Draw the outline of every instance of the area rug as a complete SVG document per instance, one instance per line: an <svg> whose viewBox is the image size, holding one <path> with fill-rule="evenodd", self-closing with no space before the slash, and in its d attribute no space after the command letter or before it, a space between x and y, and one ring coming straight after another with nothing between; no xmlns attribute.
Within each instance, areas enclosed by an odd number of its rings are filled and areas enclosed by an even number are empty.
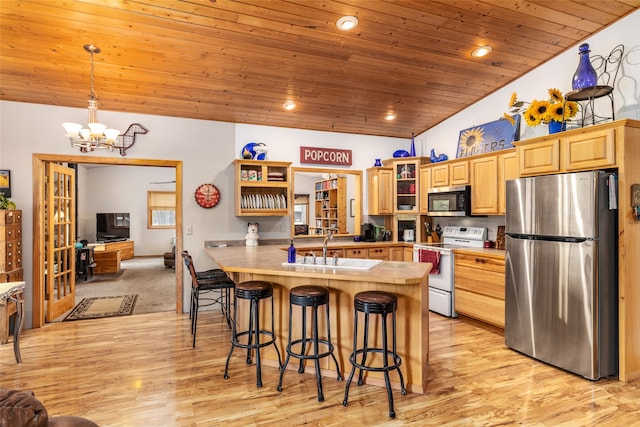
<svg viewBox="0 0 640 427"><path fill-rule="evenodd" d="M133 311L138 295L123 295L121 296L84 298L64 319L64 321L91 319L130 315Z"/></svg>

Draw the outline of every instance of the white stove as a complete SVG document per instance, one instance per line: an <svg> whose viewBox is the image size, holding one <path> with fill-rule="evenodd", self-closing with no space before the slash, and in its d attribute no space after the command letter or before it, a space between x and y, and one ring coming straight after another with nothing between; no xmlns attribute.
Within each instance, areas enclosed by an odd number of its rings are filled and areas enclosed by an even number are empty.
<svg viewBox="0 0 640 427"><path fill-rule="evenodd" d="M483 247L487 236L487 229L483 227L444 226L441 243L423 244L415 244L413 250L413 261L418 262L431 262L434 266L429 276L429 310L450 317L457 317L454 300L454 254L451 249L466 247Z"/></svg>

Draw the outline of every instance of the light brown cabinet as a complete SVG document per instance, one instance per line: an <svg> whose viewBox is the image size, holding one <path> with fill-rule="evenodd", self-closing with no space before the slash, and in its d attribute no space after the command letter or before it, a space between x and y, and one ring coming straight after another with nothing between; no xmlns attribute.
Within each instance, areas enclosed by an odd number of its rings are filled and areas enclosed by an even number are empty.
<svg viewBox="0 0 640 427"><path fill-rule="evenodd" d="M419 212L422 214L427 214L428 210L428 189L431 188L431 182L432 166L428 165L422 165L420 168L420 183L419 206Z"/></svg>
<svg viewBox="0 0 640 427"><path fill-rule="evenodd" d="M389 256L388 260L391 261L404 261L405 257L404 253L405 249L404 247L390 247L389 250Z"/></svg>
<svg viewBox="0 0 640 427"><path fill-rule="evenodd" d="M455 307L457 312L467 316L499 327L504 329L505 295L505 262L503 254L493 254L462 252L456 250L454 260Z"/></svg>
<svg viewBox="0 0 640 427"><path fill-rule="evenodd" d="M520 175L527 176L588 170L604 169L617 166L616 155L616 130L611 127L598 129L584 129L580 132L568 132L554 135L538 141L516 143L519 161Z"/></svg>
<svg viewBox="0 0 640 427"><path fill-rule="evenodd" d="M512 149L498 155L498 214L502 215L506 214L506 183L507 181L519 178L518 160L516 150Z"/></svg>
<svg viewBox="0 0 640 427"><path fill-rule="evenodd" d="M463 160L453 160L440 163L430 167L431 169L431 188L464 185L468 185L470 181L469 174L469 161L465 159Z"/></svg>
<svg viewBox="0 0 640 427"><path fill-rule="evenodd" d="M475 157L470 160L471 190L471 213L475 215L505 215L506 207L505 195L506 191L505 184L507 180L518 178L517 158L515 149L512 149Z"/></svg>
<svg viewBox="0 0 640 427"><path fill-rule="evenodd" d="M342 252L344 257L351 258L367 258L368 256L368 249L364 248L347 248L349 249L344 249Z"/></svg>
<svg viewBox="0 0 640 427"><path fill-rule="evenodd" d="M407 160L399 160L393 162L394 181L393 192L393 207L394 213L419 213L420 170L420 165L426 160L422 158L407 158Z"/></svg>
<svg viewBox="0 0 640 427"><path fill-rule="evenodd" d="M346 211L347 207L346 200L346 177L337 177L332 179L319 181L315 182L315 226L316 234L326 235L330 230L332 233L347 234L346 219Z"/></svg>
<svg viewBox="0 0 640 427"><path fill-rule="evenodd" d="M291 162L280 162L257 160L246 160L240 159L234 161L236 189L235 202L235 216L288 216L290 212L289 190L290 184L289 167Z"/></svg>
<svg viewBox="0 0 640 427"><path fill-rule="evenodd" d="M22 210L0 210L0 283L23 280L22 259ZM11 316L17 312L16 302L8 302L0 306L0 344L6 344L8 340L9 323Z"/></svg>
<svg viewBox="0 0 640 427"><path fill-rule="evenodd" d="M403 245L393 246L389 245L377 247L376 246L362 247L348 247L340 249L336 248L332 248L331 251L335 251L339 250L340 252L339 256L349 258L360 258L379 259L391 261L407 261L406 256L407 248ZM320 248L314 249L314 253L320 250ZM409 251L411 252L412 248L408 247Z"/></svg>
<svg viewBox="0 0 640 427"><path fill-rule="evenodd" d="M616 164L615 133L615 129L602 129L576 135L572 135L561 139L560 143L561 149L561 170L571 171L584 170L600 169L614 166Z"/></svg>
<svg viewBox="0 0 640 427"><path fill-rule="evenodd" d="M530 144L518 146L517 150L519 161L519 168L521 176L556 173L560 171L560 140L556 137L551 139L537 142Z"/></svg>
<svg viewBox="0 0 640 427"><path fill-rule="evenodd" d="M389 248L387 247L381 247L379 248L369 248L368 250L368 254L367 258L372 259L377 259L388 260L389 258Z"/></svg>
<svg viewBox="0 0 640 427"><path fill-rule="evenodd" d="M491 155L473 159L470 161L471 177L471 213L475 215L498 214L498 159L496 155Z"/></svg>
<svg viewBox="0 0 640 427"><path fill-rule="evenodd" d="M392 167L375 167L367 169L368 215L388 215L393 213L393 200L392 200L394 176Z"/></svg>
<svg viewBox="0 0 640 427"><path fill-rule="evenodd" d="M134 241L130 240L126 241L105 243L105 251L120 251L120 257L119 255L120 260L126 260L134 258Z"/></svg>
<svg viewBox="0 0 640 427"><path fill-rule="evenodd" d="M22 210L0 210L0 282L19 281L23 279L22 268Z"/></svg>

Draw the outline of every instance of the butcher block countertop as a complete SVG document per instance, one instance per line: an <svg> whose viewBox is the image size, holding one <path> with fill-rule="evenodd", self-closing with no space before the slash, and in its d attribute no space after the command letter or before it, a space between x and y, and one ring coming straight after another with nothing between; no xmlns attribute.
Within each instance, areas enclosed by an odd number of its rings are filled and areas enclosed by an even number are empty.
<svg viewBox="0 0 640 427"><path fill-rule="evenodd" d="M206 253L215 260L224 271L241 273L245 272L269 274L277 274L283 276L312 277L351 281L355 280L408 285L420 284L431 268L431 264L427 263L400 262L396 261L385 261L370 270L359 270L333 269L326 267L295 267L283 266L282 263L287 261L287 252L282 250L287 248L274 245L249 247L245 246L205 248Z"/></svg>

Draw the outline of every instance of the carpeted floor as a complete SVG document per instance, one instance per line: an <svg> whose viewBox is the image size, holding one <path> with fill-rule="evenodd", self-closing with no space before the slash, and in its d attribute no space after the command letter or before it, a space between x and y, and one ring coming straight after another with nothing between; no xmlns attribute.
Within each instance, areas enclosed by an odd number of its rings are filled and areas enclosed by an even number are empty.
<svg viewBox="0 0 640 427"><path fill-rule="evenodd" d="M97 281L90 278L86 281L76 282L75 304L79 304L83 298L134 294L138 296L132 315L137 314L168 311L174 311L176 302L175 287L175 271L164 267L163 257L139 257L121 262L121 274L96 275ZM70 312L66 312L55 321L62 321ZM99 276L110 276L110 280L103 280L108 278Z"/></svg>

